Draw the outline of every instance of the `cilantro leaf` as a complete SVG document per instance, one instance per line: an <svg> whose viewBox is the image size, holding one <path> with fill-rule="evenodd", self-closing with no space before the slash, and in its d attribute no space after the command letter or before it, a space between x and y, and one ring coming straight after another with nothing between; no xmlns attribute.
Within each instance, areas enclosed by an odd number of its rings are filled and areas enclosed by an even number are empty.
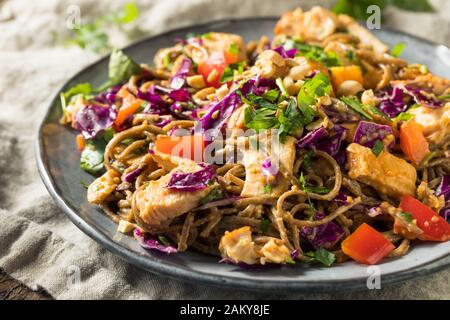
<svg viewBox="0 0 450 320"><path fill-rule="evenodd" d="M407 43L401 42L396 44L391 48L391 55L394 57L399 57L405 48Z"/></svg>
<svg viewBox="0 0 450 320"><path fill-rule="evenodd" d="M87 172L95 175L100 173L103 169L103 164L104 156L103 158L104 150L99 144L92 141L87 141L85 147L82 152L80 159L80 168Z"/></svg>
<svg viewBox="0 0 450 320"><path fill-rule="evenodd" d="M297 97L298 103L299 108L304 118L303 126L304 125L311 123L316 113L314 109L310 106L315 105L317 98L322 96L331 94L333 91L330 80L326 75L322 73L318 73L311 79L306 81L301 88L299 92Z"/></svg>
<svg viewBox="0 0 450 320"><path fill-rule="evenodd" d="M255 110L250 106L244 110L244 122L246 127L258 131L263 129L267 129L275 127L279 123L277 118L275 116L277 110L266 108L260 108Z"/></svg>
<svg viewBox="0 0 450 320"><path fill-rule="evenodd" d="M314 251L306 253L305 254L306 256L312 259L312 261L318 262L321 263L326 266L329 267L334 263L336 259L335 255L331 252L322 247Z"/></svg>
<svg viewBox="0 0 450 320"><path fill-rule="evenodd" d="M111 15L108 18L114 22L118 24L128 24L134 21L138 18L139 14L139 10L135 3L134 2L130 2L125 4L120 11Z"/></svg>
<svg viewBox="0 0 450 320"><path fill-rule="evenodd" d="M270 220L269 220L265 218L264 217L261 221L260 228L263 233L266 233L267 232L270 225Z"/></svg>
<svg viewBox="0 0 450 320"><path fill-rule="evenodd" d="M142 71L140 65L136 63L133 59L126 55L121 50L116 48L112 52L110 56L109 63L109 77L111 85L116 85L129 78L133 75L138 74Z"/></svg>
<svg viewBox="0 0 450 320"><path fill-rule="evenodd" d="M353 110L364 117L370 120L373 120L373 117L364 109L364 105L355 97L351 96L346 96L348 97L341 97L340 100L342 101Z"/></svg>
<svg viewBox="0 0 450 320"><path fill-rule="evenodd" d="M402 112L392 119L392 120L397 122L400 121L407 121L413 119L415 116L413 114L405 112Z"/></svg>
<svg viewBox="0 0 450 320"><path fill-rule="evenodd" d="M274 102L279 98L279 91L275 89L271 89L263 94L262 97L267 100L273 103Z"/></svg>
<svg viewBox="0 0 450 320"><path fill-rule="evenodd" d="M200 200L199 204L202 205L222 198L222 190L219 188L213 188L207 195Z"/></svg>
<svg viewBox="0 0 450 320"><path fill-rule="evenodd" d="M163 236L159 236L158 239L161 244L165 246L169 246L170 245L170 241L165 237Z"/></svg>
<svg viewBox="0 0 450 320"><path fill-rule="evenodd" d="M266 184L264 187L264 193L271 193L273 188L273 186L269 184Z"/></svg>
<svg viewBox="0 0 450 320"><path fill-rule="evenodd" d="M280 124L279 130L278 134L282 143L288 134L292 134L298 129L302 128L302 124L304 120L297 107L296 99L291 97L286 109L279 113L278 120Z"/></svg>
<svg viewBox="0 0 450 320"><path fill-rule="evenodd" d="M384 145L381 140L377 140L372 148L372 152L377 156L384 150Z"/></svg>
<svg viewBox="0 0 450 320"><path fill-rule="evenodd" d="M229 48L228 52L229 52L236 55L239 54L239 49L236 43L232 43Z"/></svg>
<svg viewBox="0 0 450 320"><path fill-rule="evenodd" d="M406 212L402 212L398 214L407 222L410 223L412 223L413 219L412 215L410 213Z"/></svg>

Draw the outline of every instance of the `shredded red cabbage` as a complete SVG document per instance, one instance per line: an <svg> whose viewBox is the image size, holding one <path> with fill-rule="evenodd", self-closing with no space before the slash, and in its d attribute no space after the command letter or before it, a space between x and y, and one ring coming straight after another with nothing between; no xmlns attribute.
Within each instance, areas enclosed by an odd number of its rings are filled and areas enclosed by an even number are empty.
<svg viewBox="0 0 450 320"><path fill-rule="evenodd" d="M393 87L389 87L378 94L378 98L381 100L378 109L392 118L403 112L415 103L428 108L438 108L443 107L444 103L424 93L426 92L419 88L414 88L410 86L406 86L402 84L399 84Z"/></svg>
<svg viewBox="0 0 450 320"><path fill-rule="evenodd" d="M440 183L436 190L436 195L439 196L444 195L444 197L446 201L450 201L450 175L443 175Z"/></svg>
<svg viewBox="0 0 450 320"><path fill-rule="evenodd" d="M345 138L346 133L346 129L341 126L337 125L334 125L334 129L335 133L331 136L329 138L325 138L320 140L314 144L315 148L324 152L325 152L334 157L335 156L339 153L343 139Z"/></svg>
<svg viewBox="0 0 450 320"><path fill-rule="evenodd" d="M202 169L196 172L190 173L173 173L169 181L165 187L172 190L191 192L201 190L207 187L208 183L213 179L215 175L215 171L212 165L204 163L199 163Z"/></svg>
<svg viewBox="0 0 450 320"><path fill-rule="evenodd" d="M220 133L220 131L225 124L227 120L240 102L240 97L234 90L226 95L223 99L213 104L207 113L202 117L200 121L201 127L202 132L205 133L204 141L210 142L214 140Z"/></svg>
<svg viewBox="0 0 450 320"><path fill-rule="evenodd" d="M130 183L134 182L134 181L144 170L143 166L142 168L138 168L132 171L125 175L124 180L125 181Z"/></svg>
<svg viewBox="0 0 450 320"><path fill-rule="evenodd" d="M76 130L80 131L85 139L94 139L98 134L106 129L111 127L116 117L117 113L116 109L112 106L108 107L104 107L96 105L89 105L82 109L77 112L74 117L74 126Z"/></svg>
<svg viewBox="0 0 450 320"><path fill-rule="evenodd" d="M376 142L376 141L380 140L381 142L389 135L393 135L393 131L391 127L387 125L381 125L373 122L361 121L356 129L354 136L353 141L354 142L369 148L373 148ZM395 144L395 137L392 142L388 146L391 150Z"/></svg>
<svg viewBox="0 0 450 320"><path fill-rule="evenodd" d="M322 247L326 249L330 249L344 236L344 232L341 227L331 221L327 223L316 227L303 227L301 230L301 236L307 239L316 250ZM314 220L321 220L325 218L324 213L316 212L314 216Z"/></svg>
<svg viewBox="0 0 450 320"><path fill-rule="evenodd" d="M176 102L186 102L190 100L190 96L189 92L185 89L174 89L176 90L173 90L169 93L169 97L175 101Z"/></svg>
<svg viewBox="0 0 450 320"><path fill-rule="evenodd" d="M298 48L294 48L286 50L283 46L279 46L277 47L273 49L271 49L275 51L279 54L285 59L288 58L294 58L298 50L296 49Z"/></svg>
<svg viewBox="0 0 450 320"><path fill-rule="evenodd" d="M323 151L331 155L331 156L335 156L339 153L342 141L345 137L346 129L338 125L334 125L334 134L329 134L325 128L321 127L310 132L301 139L297 141L297 146L300 148L304 148L308 147L312 149L315 149Z"/></svg>
<svg viewBox="0 0 450 320"><path fill-rule="evenodd" d="M134 237L141 246L146 249L155 250L168 254L177 253L177 249L175 247L168 245L167 246L162 244L156 239L150 238L146 238L145 236L139 228L134 229Z"/></svg>
<svg viewBox="0 0 450 320"><path fill-rule="evenodd" d="M320 127L308 133L302 138L297 141L297 146L302 149L308 147L312 145L319 140L328 136L328 133L326 129L322 127Z"/></svg>
<svg viewBox="0 0 450 320"><path fill-rule="evenodd" d="M183 58L179 68L175 74L171 77L170 82L170 87L173 89L181 89L184 85L189 72L192 65L192 61L191 60L187 58Z"/></svg>

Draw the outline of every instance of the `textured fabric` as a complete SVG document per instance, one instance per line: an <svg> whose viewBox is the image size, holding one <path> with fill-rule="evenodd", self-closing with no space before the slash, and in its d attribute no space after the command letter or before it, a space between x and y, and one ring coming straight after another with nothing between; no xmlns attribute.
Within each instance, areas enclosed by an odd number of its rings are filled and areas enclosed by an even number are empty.
<svg viewBox="0 0 450 320"><path fill-rule="evenodd" d="M55 34L65 32L67 5L76 3L80 6L83 20L91 18L112 10L125 1L56 1L51 0L41 1L18 0L5 2L0 0L0 112L0 268L32 288L43 287L57 299L117 299L240 298L295 298L327 299L342 298L352 299L367 298L450 298L450 273L449 269L421 279L410 281L381 290L327 294L277 295L235 291L188 284L165 278L137 269L108 252L76 228L56 206L48 194L38 176L33 153L33 145L38 125L51 99L63 83L77 71L98 58L96 54L73 47L66 47L60 44ZM180 26L228 17L279 14L300 4L306 8L314 4L329 4L331 1L243 0L194 0L152 1L136 1L141 9L139 24L142 34L152 34ZM418 14L401 12L390 8L387 13L388 27L395 28L450 45L450 23L445 14L450 11L450 1L432 1L441 13L429 14ZM113 31L111 35L116 43L124 45L129 41L120 34ZM81 283L76 286L73 281L77 267L80 271Z"/></svg>

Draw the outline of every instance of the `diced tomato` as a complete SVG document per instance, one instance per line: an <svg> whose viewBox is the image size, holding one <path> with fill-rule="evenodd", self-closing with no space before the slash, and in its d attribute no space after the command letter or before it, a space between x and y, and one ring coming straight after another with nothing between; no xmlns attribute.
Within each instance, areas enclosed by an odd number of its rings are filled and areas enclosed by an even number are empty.
<svg viewBox="0 0 450 320"><path fill-rule="evenodd" d="M342 251L356 261L363 264L369 264L371 265L376 264L392 252L396 247L380 233L369 225L365 223L357 228L353 233L342 242Z"/></svg>
<svg viewBox="0 0 450 320"><path fill-rule="evenodd" d="M138 99L134 95L130 93L126 86L123 86L116 95L123 98L122 105L118 112L118 113L114 122L114 126L117 131L120 131L122 126L127 119L137 111L142 104L142 100Z"/></svg>
<svg viewBox="0 0 450 320"><path fill-rule="evenodd" d="M79 133L76 137L76 140L77 150L81 152L82 151L84 150L85 146L85 141L84 137L80 134Z"/></svg>
<svg viewBox="0 0 450 320"><path fill-rule="evenodd" d="M191 136L170 136L158 135L155 144L155 151L172 155L187 158L199 162L203 161L204 155L204 141L203 136L199 135Z"/></svg>
<svg viewBox="0 0 450 320"><path fill-rule="evenodd" d="M430 208L410 195L406 195L401 198L400 207L404 212L411 214L414 222L415 219L416 225L424 232L417 236L418 239L428 241L440 241L444 242L450 240L450 224L438 214L436 213Z"/></svg>
<svg viewBox="0 0 450 320"><path fill-rule="evenodd" d="M222 52L214 52L205 62L198 65L198 73L202 75L204 79L208 86L219 87L220 85L220 79L224 71L230 62L236 60L231 53L227 54Z"/></svg>
<svg viewBox="0 0 450 320"><path fill-rule="evenodd" d="M414 121L409 121L401 125L400 132L400 145L403 152L407 157L411 161L415 164L419 164L426 155L430 152L428 143L424 136L423 131L423 127L418 123Z"/></svg>

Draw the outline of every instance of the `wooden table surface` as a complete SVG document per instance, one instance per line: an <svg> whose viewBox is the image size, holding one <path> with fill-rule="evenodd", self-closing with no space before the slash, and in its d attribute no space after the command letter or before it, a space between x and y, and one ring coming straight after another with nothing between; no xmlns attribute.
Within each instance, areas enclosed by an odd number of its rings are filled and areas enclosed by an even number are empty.
<svg viewBox="0 0 450 320"><path fill-rule="evenodd" d="M37 291L33 291L21 283L16 280L12 278L0 269L0 300L46 300L53 299L45 290L41 289Z"/></svg>

